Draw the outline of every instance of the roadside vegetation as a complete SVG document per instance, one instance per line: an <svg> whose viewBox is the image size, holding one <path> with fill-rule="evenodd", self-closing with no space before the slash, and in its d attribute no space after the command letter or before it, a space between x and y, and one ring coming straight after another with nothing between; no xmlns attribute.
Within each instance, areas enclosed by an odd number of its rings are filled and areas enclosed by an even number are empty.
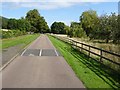
<svg viewBox="0 0 120 90"><path fill-rule="evenodd" d="M46 21L45 20L43 16L41 16L37 9L32 9L34 10L31 10L27 12L25 17L21 17L20 19L10 18L10 19L0 16L0 21L3 21L1 22L0 22L0 26L2 26L2 29L0 31L0 38L10 38L19 36L24 35L30 33L46 33L50 32L50 30L48 26Z"/></svg>
<svg viewBox="0 0 120 90"><path fill-rule="evenodd" d="M37 9L32 9L34 10L30 10L27 12L25 17L21 17L20 19L12 18L7 18L3 16L0 16L0 22L1 20L0 24L1 28L0 29L0 51L2 51L3 61L2 59L2 64L4 64L8 61L18 53L22 51L23 48L33 41L38 37L40 36L40 33L47 33L49 32L49 28L46 21L45 20L43 16L41 16ZM5 55L8 54L7 56ZM9 54L10 53L12 54Z"/></svg>
<svg viewBox="0 0 120 90"><path fill-rule="evenodd" d="M120 54L120 29L119 31L120 25L120 15L115 13L108 14L104 14L100 16L98 16L97 12L93 10L86 10L88 11L84 11L79 17L79 22L71 22L70 26L66 26L63 22L54 22L51 26L51 32L55 34L63 34L68 36L65 36L73 39L74 40L78 40L76 41L82 42L89 45L97 47L101 49L102 49L119 54ZM116 62L120 63L120 58L113 55L111 55L107 53L102 53L104 57L106 57L115 62ZM119 72L119 67L115 67L117 66L111 63L106 62L106 64L110 66L112 69L112 67ZM100 54L101 53L97 50L92 49L92 51L98 54ZM94 58L96 58L96 55L90 55ZM67 32L62 32L60 31L65 31ZM56 28L60 27L59 28L59 29ZM59 24L62 23L64 24ZM56 23L58 24L55 24Z"/></svg>
<svg viewBox="0 0 120 90"><path fill-rule="evenodd" d="M83 54L82 54L78 51L72 48L71 47L69 44L65 43L62 41L55 38L51 36L49 36L50 39L54 45L60 52L68 63L72 68L78 77L84 84L88 89L93 88L101 88L112 89L116 89L120 88L119 85L120 87L120 79L118 74L115 74L115 72L103 65L102 65L99 63L90 58L88 58Z"/></svg>
<svg viewBox="0 0 120 90"><path fill-rule="evenodd" d="M7 39L3 39L2 42L2 49L5 49L13 46L20 45L20 44L24 46L23 47L27 45L31 42L35 40L40 34L33 34L31 35L25 35L17 37Z"/></svg>
<svg viewBox="0 0 120 90"><path fill-rule="evenodd" d="M120 21L120 15L118 15L115 13L111 13L110 15L104 14L100 16L98 16L97 12L93 10L87 10L86 12L85 10L79 18L79 22L71 22L71 25L70 26L66 26L63 22L54 22L51 26L51 33L58 34L66 34L70 37L74 37L83 38L90 40L99 40L99 42L103 42L108 43L110 42L115 44L119 44L120 42L120 32L119 28L120 24L119 25ZM59 28L59 29L56 28L60 27ZM64 24L61 24L62 23ZM64 32L61 32L62 31Z"/></svg>
<svg viewBox="0 0 120 90"><path fill-rule="evenodd" d="M2 35L1 34L1 38L5 39L6 38L11 38L19 36L26 35L27 33L28 32L17 30L9 30L7 31L1 31Z"/></svg>

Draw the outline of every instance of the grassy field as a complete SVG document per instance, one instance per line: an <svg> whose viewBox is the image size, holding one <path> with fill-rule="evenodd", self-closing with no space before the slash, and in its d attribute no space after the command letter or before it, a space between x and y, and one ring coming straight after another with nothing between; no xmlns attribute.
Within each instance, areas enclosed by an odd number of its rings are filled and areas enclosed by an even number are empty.
<svg viewBox="0 0 120 90"><path fill-rule="evenodd" d="M49 36L50 39L54 45L60 52L64 57L65 59L72 68L78 77L84 84L86 87L90 89L91 88L101 88L116 89L120 88L120 80L119 75L116 74L112 71L111 71L104 66L103 66L99 63L87 57L76 50L72 48L71 47L69 44L64 43L64 42L57 39L51 36Z"/></svg>
<svg viewBox="0 0 120 90"><path fill-rule="evenodd" d="M7 39L3 39L2 42L2 49L8 48L14 46L21 44L23 44L23 46L25 46L34 40L40 35L38 34L35 34L31 35L25 35L17 37Z"/></svg>

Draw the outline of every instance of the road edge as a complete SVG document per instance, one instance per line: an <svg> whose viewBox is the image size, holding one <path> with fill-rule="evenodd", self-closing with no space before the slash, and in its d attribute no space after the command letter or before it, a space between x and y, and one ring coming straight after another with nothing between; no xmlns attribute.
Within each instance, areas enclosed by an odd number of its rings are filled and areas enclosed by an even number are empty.
<svg viewBox="0 0 120 90"><path fill-rule="evenodd" d="M19 54L31 45L34 41L40 37L39 35L35 40L30 43L23 48L15 55L7 62L0 68L0 72L8 66Z"/></svg>

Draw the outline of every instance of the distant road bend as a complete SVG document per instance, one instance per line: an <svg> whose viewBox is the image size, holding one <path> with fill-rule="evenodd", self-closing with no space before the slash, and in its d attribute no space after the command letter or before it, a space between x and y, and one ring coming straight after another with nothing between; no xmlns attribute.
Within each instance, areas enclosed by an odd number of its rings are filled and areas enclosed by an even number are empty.
<svg viewBox="0 0 120 90"><path fill-rule="evenodd" d="M55 48L49 39L46 35L40 35L26 50L14 60L2 71L2 88L85 88L81 81L78 79L71 68L64 59Z"/></svg>

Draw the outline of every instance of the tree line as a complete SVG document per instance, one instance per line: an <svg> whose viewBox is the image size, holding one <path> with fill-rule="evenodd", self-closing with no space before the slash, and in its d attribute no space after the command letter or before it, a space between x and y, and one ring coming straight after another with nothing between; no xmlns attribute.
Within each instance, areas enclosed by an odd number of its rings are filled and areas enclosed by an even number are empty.
<svg viewBox="0 0 120 90"><path fill-rule="evenodd" d="M45 33L50 31L46 21L45 20L43 16L41 16L37 9L33 9L33 10L28 11L26 14L25 18L23 17L20 19L11 18L9 19L2 17L0 17L1 21L2 19L2 25L1 23L2 29L4 29L17 30L29 32L41 33Z"/></svg>
<svg viewBox="0 0 120 90"><path fill-rule="evenodd" d="M80 37L86 38L86 37L90 38L90 40L98 39L99 40L105 40L107 44L110 40L112 40L114 44L115 43L120 42L120 29L119 31L120 23L120 15L114 14L116 13L112 13L109 15L105 14L100 16L98 16L96 11L92 10L88 10L88 11L83 12L81 16L79 18L79 22L71 22L71 25L70 26L66 26L63 22L54 22L51 26L51 33L67 34L68 36L73 37L77 37L82 38Z"/></svg>
<svg viewBox="0 0 120 90"><path fill-rule="evenodd" d="M90 40L98 39L99 40L104 40L108 43L111 39L114 43L120 42L120 29L119 31L120 23L120 15L114 14L116 13L112 13L109 15L105 14L100 16L98 16L97 12L93 10L90 10L83 12L79 18L79 22L71 22L70 26L65 25L63 22L55 22L51 25L50 30L43 16L41 16L37 9L34 9L27 12L25 17L23 17L20 19L16 19L12 18L8 19L3 17L0 17L0 20L2 20L2 24L0 23L3 29L7 29L16 30L27 32L44 33L49 33L62 34L66 34L71 37L88 38L90 38Z"/></svg>

